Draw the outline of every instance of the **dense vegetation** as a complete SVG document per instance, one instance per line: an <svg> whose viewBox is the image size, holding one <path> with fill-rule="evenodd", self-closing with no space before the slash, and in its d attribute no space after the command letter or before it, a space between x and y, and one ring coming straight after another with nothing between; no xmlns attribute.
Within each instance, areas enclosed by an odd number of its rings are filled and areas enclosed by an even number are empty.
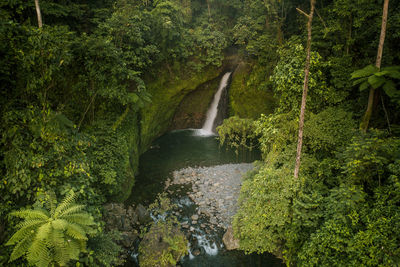
<svg viewBox="0 0 400 267"><path fill-rule="evenodd" d="M246 51L253 54L257 64L266 66L266 78L263 82L272 89L277 100L275 111L252 121L252 115L229 118L219 130L222 140L236 147L249 146L257 138L263 157L256 170L247 177L242 187L239 210L235 217L234 228L242 249L248 252L269 252L284 258L287 265L308 266L396 266L400 264L400 234L399 230L400 206L400 188L399 89L399 62L399 7L393 1L389 6L389 13L383 53L382 69L371 65L375 62L381 28L383 1L316 1L317 14L313 20L309 87L304 132L303 148L299 179L293 175L295 163L299 114L304 76L306 28L306 19L292 8L292 4L302 10L308 11L310 3L291 1L267 1L269 5L262 1L249 1L248 7L255 9L238 20L247 22L239 25L248 29L259 26L247 32L251 36L241 36L246 42ZM360 130L368 101L368 89L375 88L374 110L367 131ZM271 27L263 27L255 21L268 23ZM279 10L275 18L267 14Z"/></svg>
<svg viewBox="0 0 400 267"><path fill-rule="evenodd" d="M309 10L309 1L285 0L165 0L143 1L134 0L42 1L7 0L0 3L0 79L1 83L0 116L1 141L0 146L0 265L19 266L49 262L63 264L67 262L90 266L107 266L116 260L118 250L112 234L104 232L102 204L112 200L123 201L131 191L140 153L144 152L155 137L164 131L185 93L218 76L217 67L221 66L227 48L233 48L241 58L241 66L233 77L231 101L231 118L221 129L222 138L236 147L259 145L263 154L259 167L243 184L240 209L233 223L242 249L248 252L270 252L283 256L288 265L348 265L393 266L400 262L400 181L400 121L398 68L385 68L400 65L400 7L391 1L381 70L366 66L374 63L381 27L383 0L318 0L314 19L309 86L301 170L298 180L293 177L298 121L304 73L306 29L306 18L295 9ZM369 86L375 87L375 102L368 132L358 130L368 102ZM30 227L42 235L28 235L24 242L12 235ZM50 223L69 206L72 210L61 223ZM38 244L35 238L52 240L34 251L26 244ZM40 4L43 26L38 28L35 3ZM51 250L52 259L33 256ZM26 221L14 221L15 214ZM271 104L262 103L261 99L267 99ZM64 199L57 207L56 199Z"/></svg>

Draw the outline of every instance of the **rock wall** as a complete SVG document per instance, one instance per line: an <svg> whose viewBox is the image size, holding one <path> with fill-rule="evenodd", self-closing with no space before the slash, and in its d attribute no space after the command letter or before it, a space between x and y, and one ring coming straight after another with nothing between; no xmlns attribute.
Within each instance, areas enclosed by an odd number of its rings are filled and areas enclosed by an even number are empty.
<svg viewBox="0 0 400 267"><path fill-rule="evenodd" d="M152 96L152 103L140 110L140 115L141 119L140 124L140 152L142 153L146 151L153 140L168 130L177 108L187 94L193 91L202 84L214 79L220 75L222 68L211 67L199 73L188 74L186 67L175 64L174 68L165 69L154 79L147 82L147 87Z"/></svg>
<svg viewBox="0 0 400 267"><path fill-rule="evenodd" d="M214 95L218 88L219 83L221 78L221 75L199 86L192 92L191 92L185 96L179 105L177 109L171 124L169 130L181 129L194 128L196 129L201 128L206 118L206 114L209 107L212 101Z"/></svg>

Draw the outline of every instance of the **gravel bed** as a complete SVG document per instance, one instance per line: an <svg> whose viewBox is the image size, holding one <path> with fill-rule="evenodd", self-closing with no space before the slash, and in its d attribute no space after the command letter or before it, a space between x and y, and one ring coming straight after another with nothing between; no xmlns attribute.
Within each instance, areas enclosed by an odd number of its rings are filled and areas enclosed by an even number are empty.
<svg viewBox="0 0 400 267"><path fill-rule="evenodd" d="M179 170L173 172L173 178L166 181L165 189L174 184L182 185L187 184L192 184L192 192L187 192L188 196L198 205L198 215L192 216L192 221L196 221L198 217L204 215L209 217L209 222L214 225L226 229L231 225L233 216L236 212L237 208L237 202L242 182L242 175L254 168L251 163L243 163L239 164L228 164L209 167L202 167L194 168L190 167Z"/></svg>

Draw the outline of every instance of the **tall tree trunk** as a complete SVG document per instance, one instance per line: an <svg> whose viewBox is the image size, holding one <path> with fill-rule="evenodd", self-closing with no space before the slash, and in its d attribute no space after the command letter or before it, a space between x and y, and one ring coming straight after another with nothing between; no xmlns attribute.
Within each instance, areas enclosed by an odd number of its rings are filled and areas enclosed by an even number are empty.
<svg viewBox="0 0 400 267"><path fill-rule="evenodd" d="M42 28L42 18L40 9L39 0L35 0L36 14L37 12L38 27L41 28Z"/></svg>
<svg viewBox="0 0 400 267"><path fill-rule="evenodd" d="M208 9L208 11L209 21L211 18L211 12L209 0L206 0Z"/></svg>
<svg viewBox="0 0 400 267"><path fill-rule="evenodd" d="M383 51L383 47L385 39L387 21L388 11L389 0L385 0L384 2L383 9L382 20L380 37L377 54L376 62L376 66L379 70L381 66L382 55ZM375 91L376 90L371 87L369 93L367 108L360 126L360 129L365 132L367 131L369 123L373 110L375 95Z"/></svg>
<svg viewBox="0 0 400 267"><path fill-rule="evenodd" d="M299 9L296 9L308 17L307 30L308 30L307 47L307 53L304 73L305 73L303 88L303 93L302 98L300 115L299 124L299 129L297 149L295 169L294 172L294 178L298 178L300 166L301 152L302 148L303 134L304 120L306 105L306 100L308 87L309 75L310 62L311 52L311 42L312 22L316 0L310 0L311 9L308 15Z"/></svg>

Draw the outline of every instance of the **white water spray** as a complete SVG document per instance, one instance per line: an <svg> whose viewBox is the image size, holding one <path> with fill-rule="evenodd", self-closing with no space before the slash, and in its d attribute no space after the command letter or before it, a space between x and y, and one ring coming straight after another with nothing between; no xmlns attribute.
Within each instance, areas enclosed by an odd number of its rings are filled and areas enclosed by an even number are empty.
<svg viewBox="0 0 400 267"><path fill-rule="evenodd" d="M203 125L202 129L200 129L200 134L203 135L214 135L213 128L218 112L218 104L219 104L222 93L222 91L226 88L231 72L226 72L228 73L225 73L220 82L219 87L217 91L214 96L213 100L209 109L207 112L206 120L204 124Z"/></svg>

